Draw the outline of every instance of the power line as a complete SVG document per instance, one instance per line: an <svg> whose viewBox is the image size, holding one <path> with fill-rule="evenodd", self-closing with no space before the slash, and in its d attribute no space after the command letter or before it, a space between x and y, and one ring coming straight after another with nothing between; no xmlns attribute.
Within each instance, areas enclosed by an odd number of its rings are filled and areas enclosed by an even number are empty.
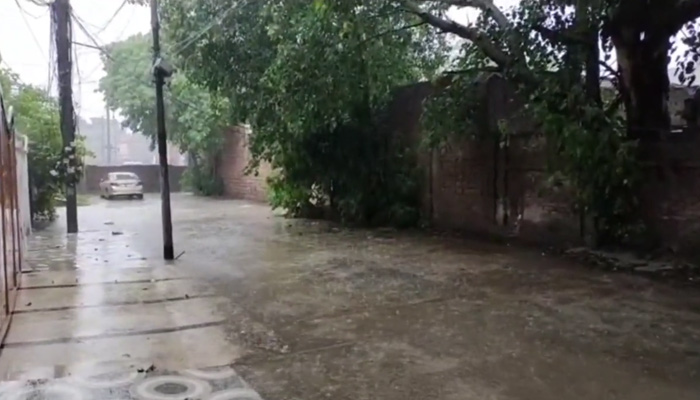
<svg viewBox="0 0 700 400"><path fill-rule="evenodd" d="M22 12L31 17L35 19L39 19L43 16L40 15L38 16L31 13L24 9L24 7L22 7L19 1L20 0L15 0L16 5L19 7ZM38 4L33 2L32 3L38 6L43 6L42 4Z"/></svg>
<svg viewBox="0 0 700 400"><path fill-rule="evenodd" d="M72 47L75 69L76 75L78 79L77 85L78 87L77 96L73 96L73 103L76 114L79 114L81 109L80 104L82 101L81 90L82 92L82 79L78 60L79 60L77 49L78 48L74 46L70 46Z"/></svg>
<svg viewBox="0 0 700 400"><path fill-rule="evenodd" d="M128 21L127 23L120 32L118 36L116 37L122 37L124 34L126 30L130 25L133 20L134 15L136 8L132 7L131 10L131 12L127 20Z"/></svg>
<svg viewBox="0 0 700 400"><path fill-rule="evenodd" d="M222 13L219 18L216 18L212 21L200 31L172 45L172 55L179 53L203 36L210 30L216 26L222 23L225 18L235 9L240 6L244 6L249 4L242 4L235 2Z"/></svg>
<svg viewBox="0 0 700 400"><path fill-rule="evenodd" d="M93 34L89 32L85 26L86 23L71 9L71 15L75 21L79 28L88 38L94 45L96 49L106 52L104 49L104 45L99 44L97 40L93 35Z"/></svg>
<svg viewBox="0 0 700 400"><path fill-rule="evenodd" d="M52 12L52 16L50 22L50 35L49 58L48 62L49 66L49 72L47 88L47 92L50 93L53 86L53 81L55 77L56 69L53 64L56 58L55 30L56 32L55 20Z"/></svg>
<svg viewBox="0 0 700 400"><path fill-rule="evenodd" d="M121 4L109 19L102 28L100 28L97 32L98 34L104 32L107 28L114 20L121 11L126 6L127 2L126 0L123 0Z"/></svg>
<svg viewBox="0 0 700 400"><path fill-rule="evenodd" d="M40 52L47 63L48 61L38 40L25 15L26 12L19 2L19 0L14 0L20 12L20 15L23 20L25 25L29 31L31 36L33 40Z"/></svg>

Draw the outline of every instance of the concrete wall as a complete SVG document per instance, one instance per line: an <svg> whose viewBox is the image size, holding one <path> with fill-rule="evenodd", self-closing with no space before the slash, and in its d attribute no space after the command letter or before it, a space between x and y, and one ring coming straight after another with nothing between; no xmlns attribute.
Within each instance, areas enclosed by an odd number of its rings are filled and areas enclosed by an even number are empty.
<svg viewBox="0 0 700 400"><path fill-rule="evenodd" d="M31 226L32 220L31 214L30 195L28 160L28 138L24 135L17 134L15 146L16 156L17 182L18 197L20 226L22 227L22 231L25 239L30 235L32 230ZM22 248L23 251L27 249Z"/></svg>
<svg viewBox="0 0 700 400"><path fill-rule="evenodd" d="M156 192L160 191L160 167L157 165L136 165L114 166L104 166L86 165L83 178L78 186L78 190L83 193L94 193L99 192L99 183L109 172L130 172L134 173L140 177L143 183L145 192ZM180 181L183 174L187 167L183 166L173 166L169 166L170 186L172 192L177 192L182 190Z"/></svg>

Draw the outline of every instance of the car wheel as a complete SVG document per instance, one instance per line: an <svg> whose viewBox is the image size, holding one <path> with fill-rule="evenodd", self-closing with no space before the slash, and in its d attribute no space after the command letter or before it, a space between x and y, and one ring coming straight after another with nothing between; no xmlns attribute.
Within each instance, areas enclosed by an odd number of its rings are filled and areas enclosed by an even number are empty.
<svg viewBox="0 0 700 400"><path fill-rule="evenodd" d="M142 194L138 194L140 195L136 195L136 198L140 200L143 200L144 199L144 195Z"/></svg>

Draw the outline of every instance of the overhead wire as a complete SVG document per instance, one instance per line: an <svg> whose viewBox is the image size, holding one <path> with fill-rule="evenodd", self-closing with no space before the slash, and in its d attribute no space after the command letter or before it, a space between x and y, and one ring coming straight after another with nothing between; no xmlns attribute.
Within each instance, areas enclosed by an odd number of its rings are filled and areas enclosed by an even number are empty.
<svg viewBox="0 0 700 400"><path fill-rule="evenodd" d="M49 62L48 61L45 56L41 45L29 22L26 18L25 13L29 15L24 8L20 4L19 0L15 0L15 3L20 11L20 15L23 20L25 25L29 31L30 34L34 42L45 61Z"/></svg>
<svg viewBox="0 0 700 400"><path fill-rule="evenodd" d="M77 49L74 45L72 48L75 70L75 74L77 77L77 86L78 88L76 96L73 97L74 105L77 114L79 114L81 101L82 97L81 98L82 86L82 78L79 63L79 59Z"/></svg>
<svg viewBox="0 0 700 400"><path fill-rule="evenodd" d="M241 2L235 2L225 10L219 17L214 19L201 30L178 42L173 44L171 53L174 55L180 53L216 26L222 23L229 14L240 6L248 5L248 3L242 5Z"/></svg>
<svg viewBox="0 0 700 400"><path fill-rule="evenodd" d="M172 45L170 52L172 56L179 54L215 27L221 24L232 12L241 7L251 4L253 0L236 1L223 11L219 16L215 18L203 28L180 41ZM88 38L94 44L94 48L98 50L109 59L111 59L111 53L105 45L100 44L93 34L86 28L86 25L96 26L89 24L71 10L71 14L78 27ZM124 8L126 2L125 0L118 8L105 26L99 29L103 29L112 23L118 13ZM134 76L140 76L141 71L133 70ZM182 103L179 99L175 99L171 92L171 99L177 102ZM90 76L98 69L96 68L90 72ZM92 83L99 82L99 80L93 81L86 81ZM149 70L152 68L149 66Z"/></svg>
<svg viewBox="0 0 700 400"><path fill-rule="evenodd" d="M98 50L99 51L109 57L109 55L104 46L99 41L86 27L88 23L78 16L73 8L71 8L70 13L72 23L75 23L82 32L87 36L88 40L94 44L94 46L80 43L75 41L75 37L71 42L72 44L86 47ZM77 47L73 45L73 53L76 77L77 77L77 85L78 87L77 94L74 98L74 106L78 113L81 108L82 98L81 96L83 84L83 75L80 68ZM94 73L94 69L91 73Z"/></svg>
<svg viewBox="0 0 700 400"><path fill-rule="evenodd" d="M50 33L49 58L48 62L49 66L49 72L47 88L47 92L50 94L53 87L53 80L54 80L57 67L53 66L56 59L56 45L55 40L56 22L51 12L50 23Z"/></svg>
<svg viewBox="0 0 700 400"><path fill-rule="evenodd" d="M38 19L42 18L42 15L35 15L29 12L23 7L19 1L20 0L15 0L16 5L20 8L20 10L26 14L34 19ZM34 4L40 6L44 6L44 4L39 4L32 2Z"/></svg>
<svg viewBox="0 0 700 400"><path fill-rule="evenodd" d="M106 50L104 45L100 44L91 32L85 27L86 23L71 9L71 14L72 18L76 23L79 29L86 35L88 39L92 42L96 49L100 50L104 55L110 56Z"/></svg>
<svg viewBox="0 0 700 400"><path fill-rule="evenodd" d="M96 34L99 34L105 31L114 20L127 4L127 0L122 0L122 3L108 20L103 27L98 30Z"/></svg>

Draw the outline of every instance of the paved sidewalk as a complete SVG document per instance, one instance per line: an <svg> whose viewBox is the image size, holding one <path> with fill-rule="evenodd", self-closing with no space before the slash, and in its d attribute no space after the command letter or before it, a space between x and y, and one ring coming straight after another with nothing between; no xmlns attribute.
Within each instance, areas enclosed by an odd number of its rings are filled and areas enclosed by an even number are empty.
<svg viewBox="0 0 700 400"><path fill-rule="evenodd" d="M184 268L157 260L147 259L136 250L139 240L152 240L154 249L159 247L160 238L143 238L136 232L120 231L119 225L92 220L82 233L68 237L59 229L39 233L31 240L26 265L33 269L24 273L11 327L0 356L0 399L132 399L259 399L258 395L248 387L228 365L239 356L240 349L228 341L222 326L226 318L219 310L221 301L207 285L183 273Z"/></svg>

